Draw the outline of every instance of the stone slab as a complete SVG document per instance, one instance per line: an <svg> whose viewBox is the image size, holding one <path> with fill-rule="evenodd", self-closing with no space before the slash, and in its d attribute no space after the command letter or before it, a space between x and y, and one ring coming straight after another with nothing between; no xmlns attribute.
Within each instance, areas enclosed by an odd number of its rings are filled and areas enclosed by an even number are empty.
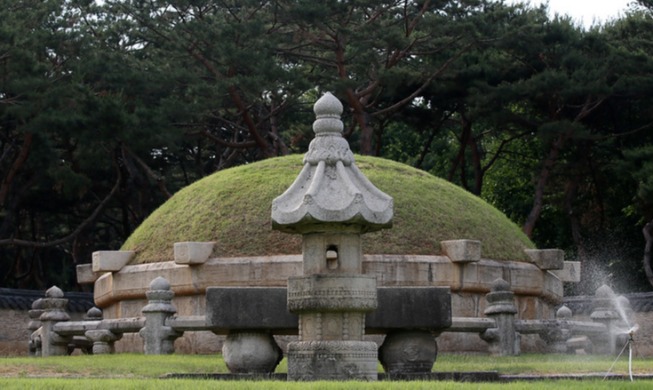
<svg viewBox="0 0 653 390"><path fill-rule="evenodd" d="M445 287L394 287L390 288L379 288L377 292L378 300L378 309L366 315L366 333L384 333L389 330L400 329L420 329L437 331L450 327L452 322L451 307L451 296L450 289Z"/></svg>
<svg viewBox="0 0 653 390"><path fill-rule="evenodd" d="M268 330L276 334L297 334L298 316L287 311L287 288L241 287L208 287L206 291L206 323L216 334L228 334L230 330Z"/></svg>
<svg viewBox="0 0 653 390"><path fill-rule="evenodd" d="M97 251L92 253L92 272L116 272L121 270L131 259L135 255L135 251Z"/></svg>
<svg viewBox="0 0 653 390"><path fill-rule="evenodd" d="M581 276L581 263L578 261L565 261L562 270L554 270L550 271L555 275L563 282L571 282L576 283L580 282Z"/></svg>
<svg viewBox="0 0 653 390"><path fill-rule="evenodd" d="M212 254L215 242L179 242L174 244L174 259L175 263L192 265L197 264L202 264L206 262Z"/></svg>
<svg viewBox="0 0 653 390"><path fill-rule="evenodd" d="M477 240L471 240L463 239L461 240L451 240L440 242L443 253L447 255L451 260L453 262L473 262L481 260L481 242Z"/></svg>
<svg viewBox="0 0 653 390"><path fill-rule="evenodd" d="M209 287L206 291L206 324L216 334L228 334L230 330L249 330L270 331L274 334L297 334L298 317L287 310L287 288L241 287ZM384 309L366 314L366 334L383 333L397 329L421 329L439 331L451 326L451 296L449 288L437 287L390 287L378 289L377 294L379 307Z"/></svg>
<svg viewBox="0 0 653 390"><path fill-rule="evenodd" d="M92 264L88 263L89 264L80 264L76 266L76 273L77 283L82 284L91 284L95 282L99 278L99 274L93 271Z"/></svg>
<svg viewBox="0 0 653 390"><path fill-rule="evenodd" d="M533 263L543 270L559 270L563 269L564 261L564 251L557 249L524 249L525 252L531 261Z"/></svg>

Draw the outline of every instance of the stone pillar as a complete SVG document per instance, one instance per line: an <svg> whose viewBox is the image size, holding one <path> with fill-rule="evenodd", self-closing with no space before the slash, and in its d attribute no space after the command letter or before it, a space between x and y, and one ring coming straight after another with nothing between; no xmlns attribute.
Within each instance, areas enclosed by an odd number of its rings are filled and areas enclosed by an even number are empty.
<svg viewBox="0 0 653 390"><path fill-rule="evenodd" d="M377 307L376 279L362 274L361 234L390 227L393 213L393 202L391 197L377 189L358 169L348 143L342 136L343 122L339 119L343 109L341 102L328 92L313 106L316 117L313 127L315 136L304 159L304 166L293 184L272 203L272 228L285 232L303 234L303 276L288 279L288 310L299 315L299 341L288 344L288 380L377 380L377 343L364 341L365 314Z"/></svg>
<svg viewBox="0 0 653 390"><path fill-rule="evenodd" d="M85 332L85 337L92 341L92 352L94 355L109 354L113 354L115 351L114 343L123 336L120 334L116 334L111 331L107 329L97 329L93 330L89 330Z"/></svg>
<svg viewBox="0 0 653 390"><path fill-rule="evenodd" d="M569 340L572 334L569 324L569 320L571 320L572 314L571 310L564 305L558 309L556 313L556 319L550 322L548 327L545 333L540 335L542 339L546 342L550 353L567 353L567 340Z"/></svg>
<svg viewBox="0 0 653 390"><path fill-rule="evenodd" d="M68 354L68 345L70 338L61 336L54 331L54 326L60 322L69 321L70 317L65 310L68 300L64 298L64 292L55 285L46 291L46 297L41 300L41 305L43 312L39 319L41 323L41 330L40 334L41 340L41 356L60 356Z"/></svg>
<svg viewBox="0 0 653 390"><path fill-rule="evenodd" d="M41 356L41 342L40 335L36 332L41 326L40 317L44 311L42 308L42 299L40 298L33 302L31 306L31 310L28 311L28 315L30 319L28 326L30 337L28 345L28 352L29 356Z"/></svg>
<svg viewBox="0 0 653 390"><path fill-rule="evenodd" d="M605 334L592 337L595 353L604 354L616 354L618 351L617 343L619 335L627 332L628 326L626 325L624 316L619 312L617 305L617 298L611 288L606 285L597 288L592 305L592 312L589 317L594 321L605 325L607 330Z"/></svg>
<svg viewBox="0 0 653 390"><path fill-rule="evenodd" d="M488 342L490 346L489 349L490 353L495 356L515 356L520 354L520 337L516 329L515 322L517 309L514 303L514 294L510 289L509 283L502 279L498 279L493 282L491 290L486 296L488 304L484 314L495 321L495 328L488 329L481 334L481 338Z"/></svg>
<svg viewBox="0 0 653 390"><path fill-rule="evenodd" d="M158 277L150 283L150 289L145 293L149 303L141 310L145 318L145 327L141 329L139 333L144 341L144 353L153 355L168 354L174 353L174 341L183 334L166 325L166 320L171 317L176 313L176 308L171 304L174 294L168 281L162 277Z"/></svg>

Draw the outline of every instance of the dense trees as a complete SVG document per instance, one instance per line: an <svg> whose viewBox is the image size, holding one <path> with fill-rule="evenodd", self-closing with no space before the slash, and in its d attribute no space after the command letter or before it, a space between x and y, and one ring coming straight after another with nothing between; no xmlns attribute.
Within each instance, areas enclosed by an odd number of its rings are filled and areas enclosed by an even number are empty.
<svg viewBox="0 0 653 390"><path fill-rule="evenodd" d="M564 18L549 18L546 9L486 0L382 1L177 1L106 0L100 4L84 0L0 1L0 216L0 268L3 286L43 287L53 283L71 287L74 263L89 261L92 250L116 248L145 217L177 189L214 171L255 160L305 150L310 138L311 104L322 91L331 90L345 103L345 134L356 151L402 161L448 179L487 199L521 225L540 247L560 247L590 268L605 269L615 283L631 274L642 275L629 289L646 288L641 261L645 244L642 228L653 219L653 151L651 131L653 112L652 12L648 0L623 19L585 30Z"/></svg>

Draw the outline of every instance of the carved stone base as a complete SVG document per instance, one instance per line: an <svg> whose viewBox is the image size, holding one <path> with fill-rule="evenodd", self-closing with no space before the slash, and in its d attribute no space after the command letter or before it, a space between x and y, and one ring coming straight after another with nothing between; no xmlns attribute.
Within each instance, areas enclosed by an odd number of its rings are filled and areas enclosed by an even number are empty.
<svg viewBox="0 0 653 390"><path fill-rule="evenodd" d="M223 345L222 351L225 362L231 373L272 373L282 358L282 352L271 335L267 333L249 332L235 332L228 335Z"/></svg>
<svg viewBox="0 0 653 390"><path fill-rule="evenodd" d="M288 380L301 381L326 380L365 380L374 381L378 379L377 366L378 356L376 343L364 341L301 341L288 343Z"/></svg>
<svg viewBox="0 0 653 390"><path fill-rule="evenodd" d="M414 330L412 331L398 331L388 334L379 350L379 357L386 373L390 375L398 374L427 373L431 371L437 357L437 344L434 337L431 332L425 331Z"/></svg>

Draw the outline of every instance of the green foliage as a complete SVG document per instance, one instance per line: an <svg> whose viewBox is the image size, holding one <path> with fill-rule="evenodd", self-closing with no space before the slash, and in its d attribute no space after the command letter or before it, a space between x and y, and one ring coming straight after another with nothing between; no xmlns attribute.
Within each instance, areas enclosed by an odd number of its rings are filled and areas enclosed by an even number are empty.
<svg viewBox="0 0 653 390"><path fill-rule="evenodd" d="M0 0L0 171L0 277L5 285L43 288L54 283L69 289L74 264L88 262L93 250L117 248L148 215L178 190L219 170L276 156L304 152L311 138L312 104L326 89L334 92L344 103L345 134L354 150L408 163L480 195L521 224L538 246L565 248L569 258L590 262L606 239L625 249L618 260L596 260L613 270L637 271L642 249L641 224L651 219L648 151L653 120L653 33L650 2L641 0L622 18L585 31L566 17L549 18L546 7L485 0L436 2L260 0L234 2L107 0L103 2L55 0ZM268 198L252 196L248 205ZM240 247L254 245L246 237ZM219 224L198 217L198 223ZM194 225L183 228L191 235Z"/></svg>

